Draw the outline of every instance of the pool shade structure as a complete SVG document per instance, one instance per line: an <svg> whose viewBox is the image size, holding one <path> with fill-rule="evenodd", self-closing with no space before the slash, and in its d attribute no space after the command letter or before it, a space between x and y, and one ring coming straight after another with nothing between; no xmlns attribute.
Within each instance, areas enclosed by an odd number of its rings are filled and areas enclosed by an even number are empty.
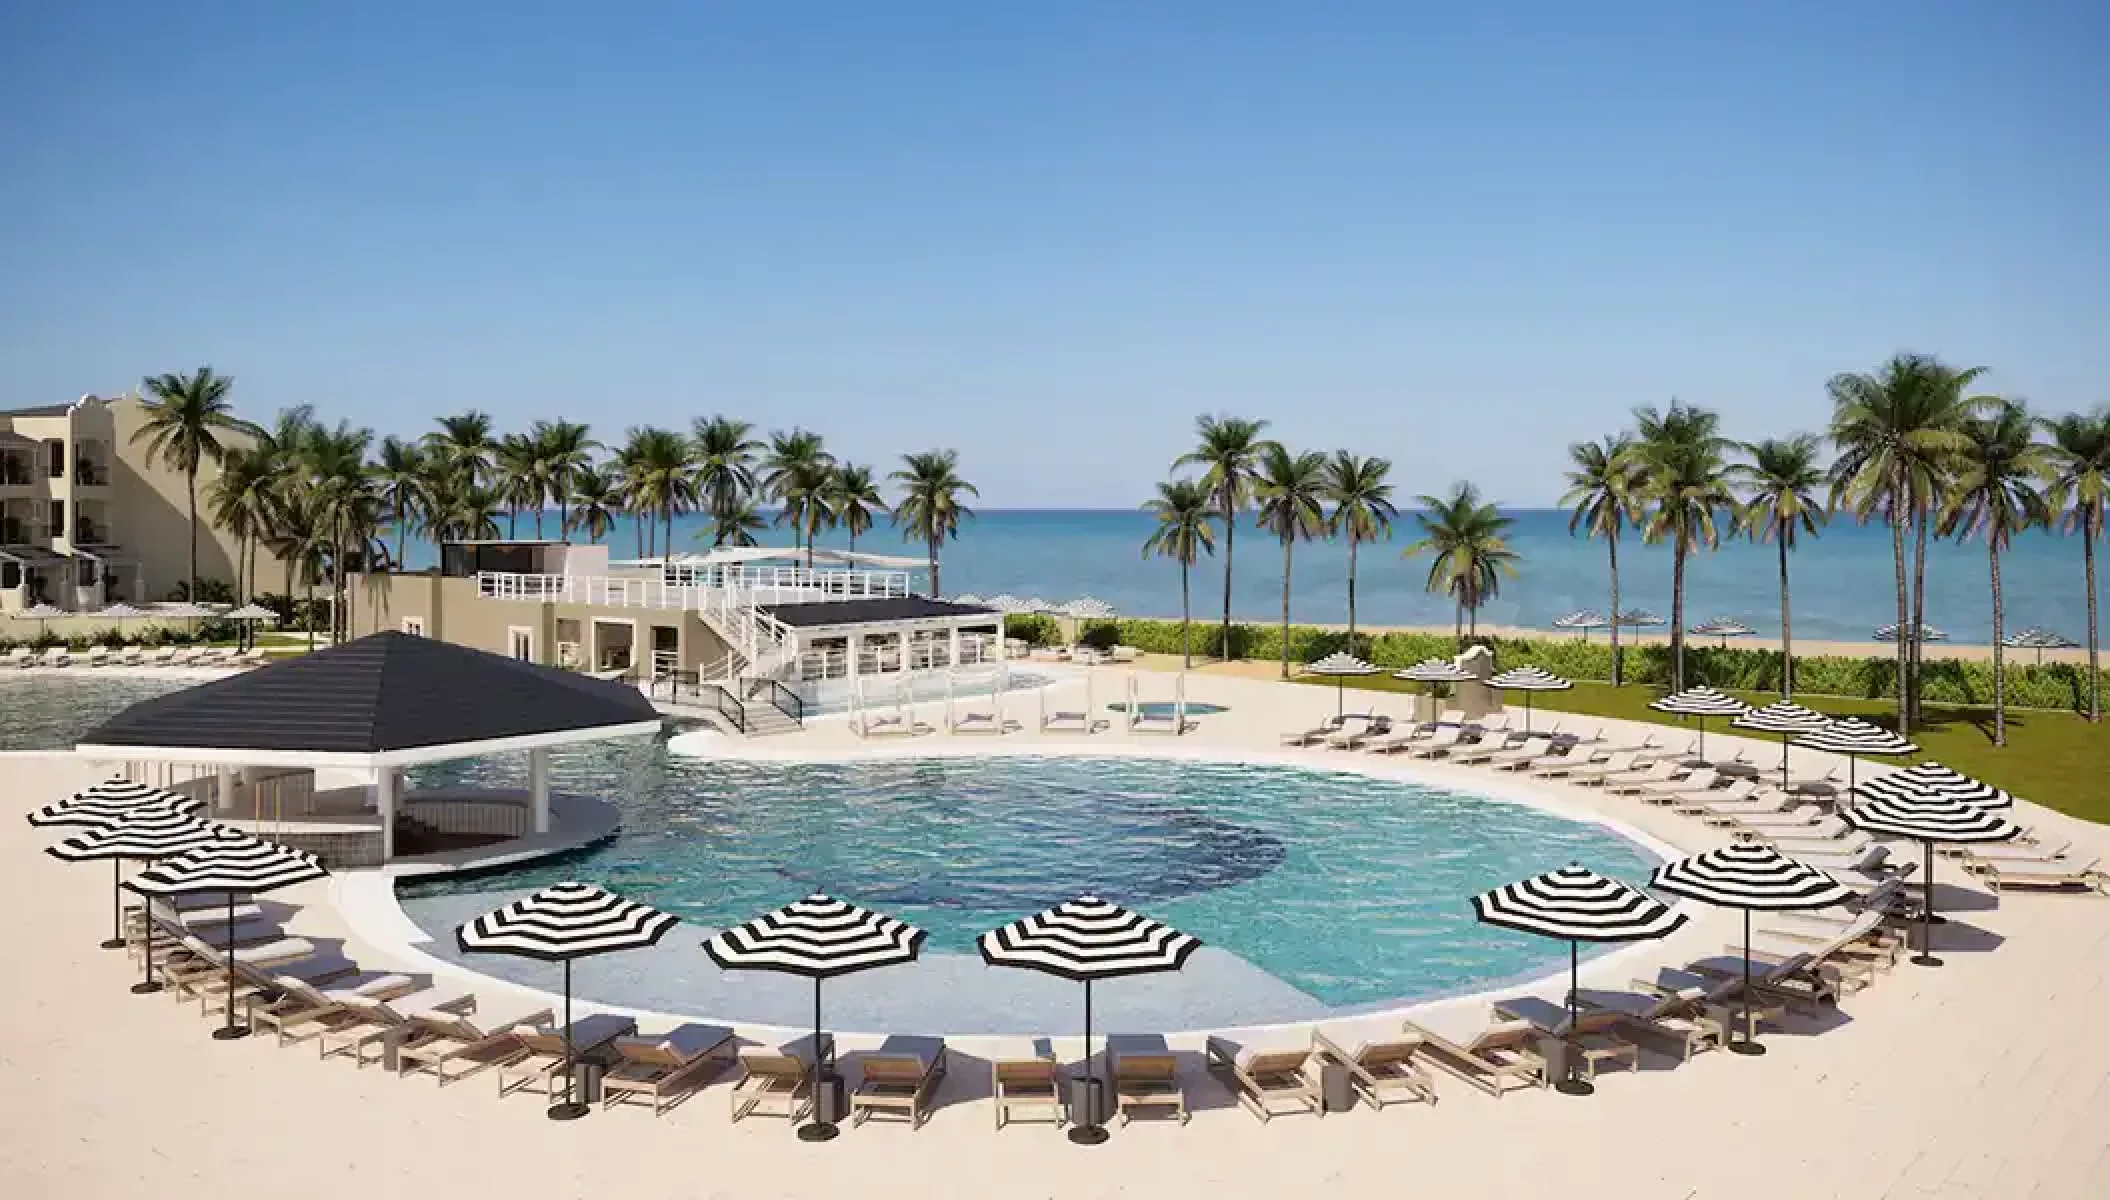
<svg viewBox="0 0 2110 1200"><path fill-rule="evenodd" d="M1888 796L1855 804L1842 813L1847 823L1866 832L1921 841L1924 851L1924 895L1921 907L1921 950L1910 960L1923 967L1940 967L1943 961L1931 953L1931 925L1937 920L1934 911L1934 849L1937 844L1979 844L2012 840L2020 835L2022 829L1986 808L1932 793L1917 795Z"/></svg>
<svg viewBox="0 0 2110 1200"><path fill-rule="evenodd" d="M1685 924L1687 917L1627 884L1574 864L1473 896L1471 903L1479 922L1516 931L1571 942L1571 981L1566 1001L1568 1016L1563 1035L1575 1027L1578 1017L1579 946L1582 942L1613 943L1658 939ZM1556 1088L1565 1095L1590 1095L1595 1087L1576 1074L1572 1054Z"/></svg>
<svg viewBox="0 0 2110 1200"><path fill-rule="evenodd" d="M1688 628L1688 632L1695 635L1720 638L1720 645L1726 647L1728 638L1734 637L1751 636L1756 632L1752 627L1730 618L1718 617Z"/></svg>
<svg viewBox="0 0 2110 1200"><path fill-rule="evenodd" d="M149 898L208 893L225 895L227 908L225 959L228 991L225 1023L211 1035L217 1040L233 1040L248 1036L250 1028L236 1023L234 995L236 958L234 910L238 894L254 895L325 877L328 873L315 856L275 843L245 837L190 851L155 863L125 882L125 887Z"/></svg>
<svg viewBox="0 0 2110 1200"><path fill-rule="evenodd" d="M1753 709L1732 720L1732 727L1758 732L1781 734L1780 787L1786 791L1789 781L1789 742L1796 736L1819 733L1831 723L1832 718L1789 701L1777 701L1761 708Z"/></svg>
<svg viewBox="0 0 2110 1200"><path fill-rule="evenodd" d="M2041 627L2031 627L2002 639L2002 645L2010 648L2031 649L2036 652L2036 662L2042 665L2045 650L2077 648L2077 643L2061 634Z"/></svg>
<svg viewBox="0 0 2110 1200"><path fill-rule="evenodd" d="M137 809L121 824L90 829L47 848L47 853L65 862L109 860L113 868L113 938L101 944L106 948L123 948L122 869L124 862L149 862L228 842L253 840L238 832L183 811L171 809ZM153 925L150 915L146 922L142 980L130 988L136 995L161 991L163 986L154 980L152 951Z"/></svg>
<svg viewBox="0 0 2110 1200"><path fill-rule="evenodd" d="M679 921L675 916L587 883L561 882L507 903L456 928L456 942L463 953L503 953L562 964L565 1097L545 1110L551 1120L573 1120L587 1115L591 1106L576 1099L576 1064L572 1036L572 962L578 958L645 948L658 943Z"/></svg>
<svg viewBox="0 0 2110 1200"><path fill-rule="evenodd" d="M1818 731L1796 738L1794 744L1802 748L1846 755L1849 760L1848 792L1854 792L1857 787L1857 763L1860 756L1895 756L1917 753L1919 748L1913 743L1891 730L1857 718L1841 718L1832 721Z"/></svg>
<svg viewBox="0 0 2110 1200"><path fill-rule="evenodd" d="M819 892L716 934L704 943L704 950L719 967L729 970L766 970L811 978L814 986L814 1040L812 1048L814 1121L798 1128L798 1136L805 1141L825 1141L837 1136L838 1128L821 1109L825 1062L833 1057L822 1053L822 983L827 979L915 961L926 938L925 930Z"/></svg>
<svg viewBox="0 0 2110 1200"><path fill-rule="evenodd" d="M1716 906L1742 909L1744 933L1741 1033L1727 1042L1733 1053L1763 1055L1765 1047L1755 1039L1751 1017L1751 912L1799 911L1845 904L1855 893L1827 875L1762 843L1736 844L1659 866L1651 875L1651 888Z"/></svg>
<svg viewBox="0 0 2110 1200"><path fill-rule="evenodd" d="M1381 673L1381 669L1348 653L1337 651L1306 665L1302 673L1337 678L1337 720L1345 713L1345 679L1349 677L1369 676Z"/></svg>
<svg viewBox="0 0 2110 1200"><path fill-rule="evenodd" d="M982 934L977 941L984 961L990 965L1034 970L1084 984L1084 1065L1088 1115L1073 1122L1067 1137L1076 1144L1099 1145L1109 1136L1098 1118L1103 1106L1092 1092L1100 1083L1091 1073L1092 986L1095 981L1179 971L1201 944L1198 939L1171 926L1088 894Z"/></svg>
<svg viewBox="0 0 2110 1200"><path fill-rule="evenodd" d="M1698 755L1704 759L1705 720L1709 717L1735 718L1749 711L1751 706L1727 694L1706 686L1695 686L1651 702L1650 708L1657 711L1696 718L1698 725Z"/></svg>
<svg viewBox="0 0 2110 1200"><path fill-rule="evenodd" d="M1525 666L1498 673L1487 681L1489 687L1504 691L1518 691L1523 694L1526 710L1526 733L1530 733L1532 721L1531 696L1537 692L1567 690L1573 687L1572 682L1535 666Z"/></svg>
<svg viewBox="0 0 2110 1200"><path fill-rule="evenodd" d="M107 831L119 829L135 818L171 816L193 813L200 805L193 799L115 775L27 815L28 824L38 827L69 826ZM113 859L113 935L99 944L104 949L121 949L125 944L122 934L122 894L116 890L122 879L122 859Z"/></svg>
<svg viewBox="0 0 2110 1200"><path fill-rule="evenodd" d="M1860 800L1932 798L1949 800L1981 809L2010 809L2015 801L2011 794L1933 761L1928 761L1906 769L1883 774L1856 788L1855 793Z"/></svg>
<svg viewBox="0 0 2110 1200"><path fill-rule="evenodd" d="M1569 613L1556 618L1551 623L1554 628L1580 631L1584 641L1588 640L1588 631L1608 627L1610 622L1604 615L1594 610L1585 609Z"/></svg>

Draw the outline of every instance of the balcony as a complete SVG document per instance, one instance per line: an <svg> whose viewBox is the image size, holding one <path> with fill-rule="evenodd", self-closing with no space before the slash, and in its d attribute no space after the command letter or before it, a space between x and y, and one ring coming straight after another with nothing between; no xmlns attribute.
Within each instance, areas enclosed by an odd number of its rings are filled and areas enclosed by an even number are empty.
<svg viewBox="0 0 2110 1200"><path fill-rule="evenodd" d="M24 546L38 544L49 538L48 528L40 522L0 517L0 544L15 546Z"/></svg>
<svg viewBox="0 0 2110 1200"><path fill-rule="evenodd" d="M109 468L101 463L84 461L76 463L73 476L74 484L78 486L86 486L101 487L110 485L111 479Z"/></svg>
<svg viewBox="0 0 2110 1200"><path fill-rule="evenodd" d="M71 540L75 545L106 545L114 542L110 526L88 521L76 522Z"/></svg>
<svg viewBox="0 0 2110 1200"><path fill-rule="evenodd" d="M35 486L42 478L33 472L32 465L28 460L18 457L0 458L0 487L13 488Z"/></svg>

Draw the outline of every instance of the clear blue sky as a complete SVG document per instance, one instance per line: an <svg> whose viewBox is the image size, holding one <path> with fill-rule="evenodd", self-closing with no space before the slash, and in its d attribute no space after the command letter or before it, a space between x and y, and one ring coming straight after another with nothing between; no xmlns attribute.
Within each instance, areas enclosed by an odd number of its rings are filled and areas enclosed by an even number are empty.
<svg viewBox="0 0 2110 1200"><path fill-rule="evenodd" d="M2110 402L2110 4L2091 2L1650 3L1449 5L827 3L698 5L300 4L0 3L0 405L48 403L206 362L237 376L240 406L258 417L300 401L388 432L420 432L434 413L481 406L511 425L564 414L604 435L717 411L822 430L840 453L889 467L899 451L950 444L990 506L1129 506L1162 474L1202 410L1266 416L1292 444L1386 454L1408 494L1468 475L1511 504L1551 501L1567 442L1616 427L1630 406L1678 397L1720 408L1738 437L1818 425L1825 377L1911 347L1997 368L1992 385L2054 409Z"/></svg>

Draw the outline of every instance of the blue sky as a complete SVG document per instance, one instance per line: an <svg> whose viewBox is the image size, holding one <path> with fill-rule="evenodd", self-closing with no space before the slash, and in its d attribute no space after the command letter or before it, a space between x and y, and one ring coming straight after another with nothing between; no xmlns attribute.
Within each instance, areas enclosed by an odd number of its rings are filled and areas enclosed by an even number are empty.
<svg viewBox="0 0 2110 1200"><path fill-rule="evenodd" d="M603 434L724 410L769 427L806 424L851 458L888 465L902 450L954 445L989 506L1125 506L1143 499L1206 410L1266 416L1287 442L1386 455L1409 495L1467 476L1511 504L1550 502L1568 441L1616 428L1632 405L1679 397L1720 408L1738 437L1817 426L1825 378L1909 346L1996 368L1993 387L2059 409L2110 402L2109 8L2098 3L1602 4L865 4L774 5L271 4L0 4L0 404L48 403L205 362L236 375L240 405L259 417L297 401L397 434L474 405L513 425L563 414Z"/></svg>

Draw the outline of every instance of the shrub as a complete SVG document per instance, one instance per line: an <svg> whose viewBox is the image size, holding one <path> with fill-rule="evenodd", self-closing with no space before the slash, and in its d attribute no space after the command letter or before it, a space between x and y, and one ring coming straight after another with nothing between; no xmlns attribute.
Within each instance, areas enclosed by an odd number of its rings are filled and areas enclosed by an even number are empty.
<svg viewBox="0 0 2110 1200"><path fill-rule="evenodd" d="M1087 623L1080 632L1078 639L1079 643L1091 648L1102 651L1110 650L1119 643L1119 630L1117 622L1103 620Z"/></svg>
<svg viewBox="0 0 2110 1200"><path fill-rule="evenodd" d="M1052 616L1036 613L1014 613L1006 616L1004 620L1005 633L1007 637L1020 639L1034 646L1060 645L1063 641L1063 634L1059 623Z"/></svg>

